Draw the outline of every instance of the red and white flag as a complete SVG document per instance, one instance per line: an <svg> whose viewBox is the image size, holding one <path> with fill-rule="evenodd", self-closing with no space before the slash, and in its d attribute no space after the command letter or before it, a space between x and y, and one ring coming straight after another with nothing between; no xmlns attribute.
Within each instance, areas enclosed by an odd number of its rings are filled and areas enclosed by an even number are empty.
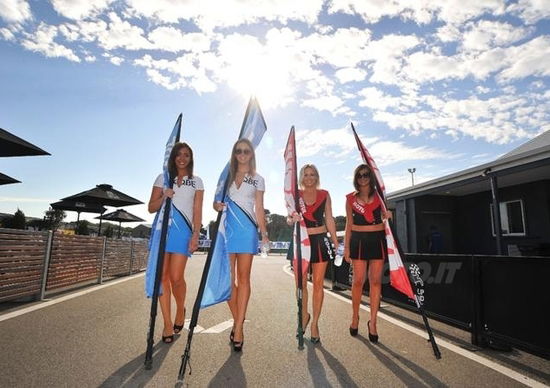
<svg viewBox="0 0 550 388"><path fill-rule="evenodd" d="M298 244L298 228L294 228L293 235L293 245L294 249L293 260L293 266L296 280L298 276L298 265L297 261L301 256L301 261L302 277L307 273L310 259L310 243L305 223L302 214L305 210L305 205L299 194L298 188L297 165L296 155L295 134L294 126L292 127L289 136L284 154L285 162L285 173L284 190L285 202L288 214L291 218L293 214L299 214L301 218L299 224L299 231L300 241Z"/></svg>
<svg viewBox="0 0 550 388"><path fill-rule="evenodd" d="M394 238L392 230L387 219L384 220L390 271L390 283L392 287L414 300L415 296L410 283L406 269L404 266L401 255ZM374 172L376 177L378 194L381 196L382 211L386 213L385 196L385 187L379 169L367 149L362 143L355 130L353 123L351 123L356 142L363 160Z"/></svg>

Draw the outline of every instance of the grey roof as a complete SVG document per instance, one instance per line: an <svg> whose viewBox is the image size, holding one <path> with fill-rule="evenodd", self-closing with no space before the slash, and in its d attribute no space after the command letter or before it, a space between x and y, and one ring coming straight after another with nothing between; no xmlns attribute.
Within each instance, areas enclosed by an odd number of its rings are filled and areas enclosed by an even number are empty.
<svg viewBox="0 0 550 388"><path fill-rule="evenodd" d="M462 195L485 190L487 178L484 176L489 172L498 176L502 176L523 170L522 178L515 175L513 179L504 180L505 185L511 185L536 180L547 179L550 162L550 130L542 134L493 161L470 168L413 186L390 193L386 196L389 200L393 200L444 191L445 188L454 188L469 184L476 184L477 187L470 186L467 190L456 190L452 192L446 192L446 194L457 195Z"/></svg>

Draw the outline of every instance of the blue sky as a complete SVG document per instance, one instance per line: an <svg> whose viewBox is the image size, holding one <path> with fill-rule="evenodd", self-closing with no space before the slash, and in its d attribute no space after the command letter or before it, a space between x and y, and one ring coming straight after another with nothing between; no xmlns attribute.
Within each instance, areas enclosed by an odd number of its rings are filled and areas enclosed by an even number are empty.
<svg viewBox="0 0 550 388"><path fill-rule="evenodd" d="M0 212L13 213L18 207L29 216L41 217L50 203L105 182L147 203L153 181L161 169L164 144L180 111L184 116L182 138L194 148L196 172L205 182L204 224L215 217L211 207L216 181L239 131L249 96L257 95L269 128L257 151L258 172L266 178L265 208L283 215L283 150L291 125L296 125L299 165L310 161L319 167L322 186L331 193L335 215L344 215L344 195L352 190L351 177L359 158L349 126L351 119L380 168L389 192L410 186L411 178L407 168L416 167L415 182L422 182L492 160L550 128L550 1L449 0L445 1L295 0L222 1L206 0L147 1L143 0L57 0L45 1L3 0L0 4L0 127L47 150L53 156L2 158L0 171L23 182L0 187ZM145 205L126 209L150 222ZM77 214L68 211L67 221L75 219ZM95 216L83 214L80 218L91 219Z"/></svg>

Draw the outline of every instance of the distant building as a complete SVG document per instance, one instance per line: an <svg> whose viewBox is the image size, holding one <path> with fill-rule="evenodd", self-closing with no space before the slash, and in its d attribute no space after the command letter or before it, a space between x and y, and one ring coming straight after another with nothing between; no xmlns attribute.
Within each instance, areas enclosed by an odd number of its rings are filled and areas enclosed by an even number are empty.
<svg viewBox="0 0 550 388"><path fill-rule="evenodd" d="M398 191L387 195L389 206L394 209L394 217L398 237L405 252L426 253L430 251L430 240L433 251L434 229L438 233L437 250L443 253L476 254L499 254L515 256L539 255L550 256L550 131L547 131L494 161ZM500 219L500 230L495 226Z"/></svg>
<svg viewBox="0 0 550 388"><path fill-rule="evenodd" d="M132 229L132 237L141 238L148 238L150 237L152 225L150 224L141 224Z"/></svg>

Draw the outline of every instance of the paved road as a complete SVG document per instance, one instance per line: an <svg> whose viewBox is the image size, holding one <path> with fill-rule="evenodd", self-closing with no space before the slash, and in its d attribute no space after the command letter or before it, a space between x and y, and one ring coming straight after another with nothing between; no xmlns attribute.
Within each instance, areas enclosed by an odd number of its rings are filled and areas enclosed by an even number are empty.
<svg viewBox="0 0 550 388"><path fill-rule="evenodd" d="M420 318L392 306L383 306L384 319L379 320L380 344L372 345L366 338L367 309L361 310L360 335L354 338L348 335L350 305L347 291L336 296L327 290L320 328L322 344L316 345L306 342L305 350L298 350L295 338L295 305L293 280L284 269L286 262L281 256L271 256L266 259L256 258L253 268L253 289L245 326L245 345L242 354L233 353L228 342L229 329L216 333L200 333L195 335L191 360L192 374L185 377L185 385L192 387L270 387L274 386L295 387L440 386L510 387L550 383L550 362L518 351L506 355L474 348L468 343L468 334L437 322L432 322L436 335L441 342L442 360L435 360L428 341L406 328L420 328ZM91 287L78 291L85 293L73 298L74 292L53 298L61 302L7 319L8 315L22 310L4 311L0 317L0 387L132 387L136 386L175 387L181 356L187 338L186 332L170 346L159 342L162 323L158 318L153 370L145 371L143 365L150 301L143 297L143 275L138 275L98 288ZM230 316L226 304L202 310L199 325L217 331L216 326L228 320ZM199 254L190 261L187 270L188 291L187 306L192 306L205 257ZM33 305L44 306L44 302Z"/></svg>

